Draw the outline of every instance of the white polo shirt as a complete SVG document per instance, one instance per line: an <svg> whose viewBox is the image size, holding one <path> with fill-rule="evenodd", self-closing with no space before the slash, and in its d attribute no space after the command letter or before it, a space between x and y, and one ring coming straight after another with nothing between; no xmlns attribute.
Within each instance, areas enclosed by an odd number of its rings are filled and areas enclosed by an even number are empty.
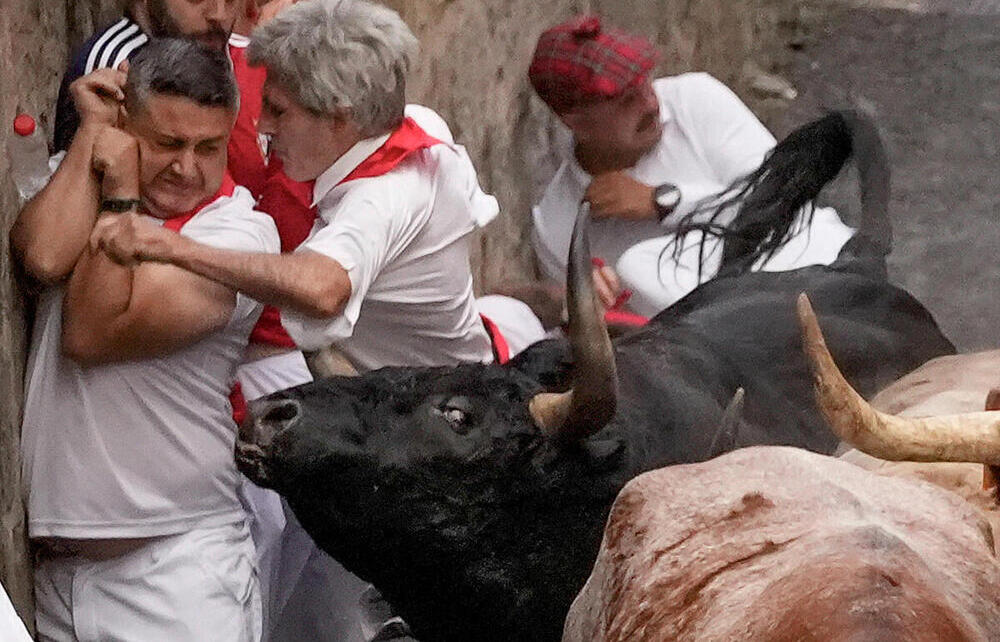
<svg viewBox="0 0 1000 642"><path fill-rule="evenodd" d="M475 306L469 256L472 233L498 214L497 200L481 191L475 171L463 148L446 141L415 152L387 173L379 176L340 182L384 144L388 136L359 141L316 180L313 203L318 206L318 217L311 235L296 251L316 251L338 261L348 272L353 291L342 315L331 320L310 318L285 309L282 323L298 346L309 351L335 343L360 372L389 365L436 366L470 362L487 362L492 359L491 344Z"/></svg>
<svg viewBox="0 0 1000 642"><path fill-rule="evenodd" d="M639 242L664 235L702 199L728 187L732 182L757 168L776 141L770 133L730 89L706 73L689 73L653 81L653 89L658 97L663 133L658 144L625 173L646 185L676 184L683 197L674 213L661 224L655 221L626 221L615 219L593 219L589 231L592 253L613 266L626 250ZM578 165L570 146L567 156L533 212L534 242L541 269L546 277L564 283L571 232L579 204L593 178Z"/></svg>
<svg viewBox="0 0 1000 642"><path fill-rule="evenodd" d="M38 306L27 370L25 411L22 431L23 471L28 495L29 535L74 538L121 538L165 535L234 522L244 517L236 492L237 476L233 453L236 433L228 397L236 365L241 361L250 331L262 306L240 294L227 327L165 357L82 367L61 355L63 286L44 291ZM253 210L253 197L239 186L231 197L221 197L204 208L181 228L181 234L208 245L241 251L278 253L278 234L271 217Z"/></svg>

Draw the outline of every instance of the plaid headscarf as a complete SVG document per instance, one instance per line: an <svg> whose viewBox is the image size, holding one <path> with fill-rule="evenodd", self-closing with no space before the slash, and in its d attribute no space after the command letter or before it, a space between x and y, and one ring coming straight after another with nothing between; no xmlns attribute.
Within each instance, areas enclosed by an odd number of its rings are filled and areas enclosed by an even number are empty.
<svg viewBox="0 0 1000 642"><path fill-rule="evenodd" d="M642 81L654 66L657 59L657 52L647 39L613 28L603 29L599 15L580 16L546 30L539 38L528 72L530 82L541 99L558 114L582 102L615 98Z"/></svg>

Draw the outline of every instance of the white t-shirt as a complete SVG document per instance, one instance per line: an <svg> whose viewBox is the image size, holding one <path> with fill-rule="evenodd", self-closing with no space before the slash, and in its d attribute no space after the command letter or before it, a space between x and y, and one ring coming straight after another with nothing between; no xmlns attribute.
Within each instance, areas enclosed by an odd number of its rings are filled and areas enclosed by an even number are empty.
<svg viewBox="0 0 1000 642"><path fill-rule="evenodd" d="M39 303L28 364L25 409L22 432L23 472L28 494L29 533L32 537L109 538L158 536L233 522L244 517L236 494L237 476L233 453L236 432L228 397L235 367L240 361L261 305L240 294L227 327L165 357L82 367L60 354L63 286L44 291ZM253 210L253 198L247 190L238 187L233 196L214 200L182 227L181 234L215 247L244 251L278 253L278 234L271 217Z"/></svg>
<svg viewBox="0 0 1000 642"><path fill-rule="evenodd" d="M492 358L491 345L475 305L469 258L471 234L498 214L497 200L481 191L473 165L462 147L446 141L416 152L384 175L338 183L386 142L387 135L358 142L315 181L314 201L320 211L310 237L295 251L315 251L337 260L348 272L353 291L342 315L331 320L306 317L289 310L283 311L283 324L297 345L306 350L321 348L334 343L359 371L394 365L423 366L449 365L465 362L489 362Z"/></svg>
<svg viewBox="0 0 1000 642"><path fill-rule="evenodd" d="M658 144L625 173L647 185L673 183L679 187L683 198L676 210L661 224L655 221L592 220L589 231L592 254L613 266L626 250L639 242L664 235L701 200L726 188L734 181L757 168L776 141L770 133L730 89L706 73L689 73L653 81L653 89L658 97L663 133ZM571 234L580 203L592 178L578 165L571 148L533 213L535 249L545 277L564 283Z"/></svg>

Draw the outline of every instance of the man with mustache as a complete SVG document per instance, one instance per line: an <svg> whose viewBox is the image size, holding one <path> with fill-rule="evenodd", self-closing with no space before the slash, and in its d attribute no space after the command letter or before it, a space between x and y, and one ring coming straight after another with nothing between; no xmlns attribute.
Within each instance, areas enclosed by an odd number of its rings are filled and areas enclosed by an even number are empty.
<svg viewBox="0 0 1000 642"><path fill-rule="evenodd" d="M58 170L44 189L23 208L11 232L12 248L28 274L42 285L29 357L22 437L30 535L38 551L35 578L38 629L41 640L259 641L261 608L247 518L236 492L240 481L232 455L236 431L227 394L262 306L211 280L166 265L122 266L88 247L89 234L99 221L135 214L169 234L228 250L277 253L280 241L272 218L254 210L253 196L226 173L226 149L240 97L226 55L188 40L156 39L134 57L126 80L120 70L101 69L81 79L76 91L82 124Z"/></svg>
<svg viewBox="0 0 1000 642"><path fill-rule="evenodd" d="M605 306L613 306L623 285L634 291L630 306L637 314L654 315L715 274L718 264L717 252L707 260L704 276L699 273L698 247L692 242L676 260L670 250L676 224L703 201L756 169L777 141L732 91L706 73L690 73L652 80L657 53L647 39L604 25L598 16L581 16L546 30L538 40L528 74L537 94L573 134L573 146L533 212L535 250L543 276L564 283L570 237L580 201L589 201L593 220L589 231L593 252L610 266L595 270L595 283ZM831 209L816 209L812 235L800 234L763 268L777 270L834 260L841 246L853 233Z"/></svg>

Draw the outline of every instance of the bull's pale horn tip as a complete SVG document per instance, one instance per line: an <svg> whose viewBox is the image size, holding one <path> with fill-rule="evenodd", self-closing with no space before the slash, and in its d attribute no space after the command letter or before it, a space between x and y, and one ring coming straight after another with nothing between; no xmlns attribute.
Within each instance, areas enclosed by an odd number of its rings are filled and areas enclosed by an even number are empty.
<svg viewBox="0 0 1000 642"><path fill-rule="evenodd" d="M807 294L803 292L798 295L796 307L799 324L803 339L808 349L811 344L822 344L824 343L818 320Z"/></svg>

